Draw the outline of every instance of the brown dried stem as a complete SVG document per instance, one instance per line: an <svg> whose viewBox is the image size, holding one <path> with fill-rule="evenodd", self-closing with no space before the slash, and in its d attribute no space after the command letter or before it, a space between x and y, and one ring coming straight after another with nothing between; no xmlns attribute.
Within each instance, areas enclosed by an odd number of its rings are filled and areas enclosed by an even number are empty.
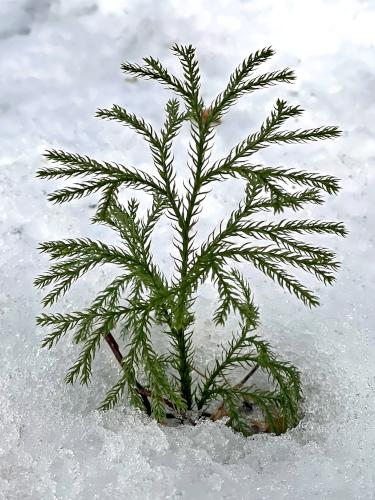
<svg viewBox="0 0 375 500"><path fill-rule="evenodd" d="M116 359L119 363L122 368L123 357L119 349L118 344L112 334L108 333L105 337L105 339L113 353ZM146 389L137 381L137 390L141 397L147 413L150 416L152 412L151 406L148 397L152 394Z"/></svg>
<svg viewBox="0 0 375 500"><path fill-rule="evenodd" d="M119 363L122 368L123 356L119 349L118 343L110 332L105 337L105 339L113 353L116 359ZM151 415L152 411L150 402L148 398L151 397L151 391L145 388L137 381L136 383L137 387L137 390L141 397L148 415ZM173 410L174 410L174 406L172 402L165 398L163 398L164 404ZM191 424L195 425L194 421L184 415L184 417L188 419Z"/></svg>

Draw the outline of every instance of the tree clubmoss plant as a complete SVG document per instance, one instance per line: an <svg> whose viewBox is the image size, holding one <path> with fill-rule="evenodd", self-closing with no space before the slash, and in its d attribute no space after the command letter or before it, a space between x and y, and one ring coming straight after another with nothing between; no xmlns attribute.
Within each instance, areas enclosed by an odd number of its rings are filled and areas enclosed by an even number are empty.
<svg viewBox="0 0 375 500"><path fill-rule="evenodd" d="M297 143L337 137L341 132L333 126L301 130L286 130L282 128L287 119L300 116L303 110L278 99L258 131L250 134L221 159L210 162L210 151L215 131L227 111L242 95L283 82L293 82L295 75L289 68L254 76L253 71L275 53L270 47L251 54L233 73L225 89L208 105L203 101L200 91L200 76L194 47L176 45L171 48L182 64L182 77L173 76L156 58L144 58L144 65L124 63L121 69L132 76L155 80L174 92L177 98L167 101L165 123L159 133L143 119L116 105L109 109L98 109L97 117L118 121L142 136L148 143L157 175L121 164L98 161L88 157L56 150L46 151L46 158L56 164L39 169L38 176L45 179L80 178L80 182L53 192L48 198L55 203L67 202L95 193L102 194L92 222L108 226L116 232L121 243L111 245L85 238L46 242L39 247L55 262L46 273L36 278L36 287L53 286L43 300L43 306L51 306L86 272L107 263L116 264L120 274L100 292L87 309L63 314L40 314L37 324L50 327L42 345L50 348L69 332L73 332L73 341L81 346L81 352L66 376L66 382L90 382L93 359L103 341L107 342L120 364L120 378L108 392L100 406L104 411L113 408L125 392L133 404L162 422L171 414L185 422L195 423L199 418L228 416L228 425L245 434L253 432L243 406L256 407L263 412L266 429L279 433L299 423L302 392L299 371L292 364L278 359L267 343L254 333L260 319L249 283L234 264L241 261L254 266L310 307L319 305L318 298L292 274L290 268L298 268L312 274L325 284L331 284L338 266L334 253L301 240L302 234L346 234L342 223L300 219L260 218L262 212L278 214L287 209L300 212L307 204L322 204L324 193L335 194L340 190L337 178L299 170L255 164L250 159L257 151L273 144ZM217 325L225 325L230 313L237 313L240 322L238 330L217 359L208 366L198 366L194 351L195 300L198 286L209 279L215 283L220 297L213 319ZM211 233L206 242L198 246L195 238L196 226L205 195L214 183L224 181L230 177L245 180L244 197L238 207ZM174 272L172 280L167 280L151 254L151 239L157 223L163 214L170 220L175 234ZM189 175L183 191L177 188L172 143L184 122L190 124ZM152 198L152 205L145 216L141 217L138 202L133 198L126 204L120 203L118 194L121 188L134 188L148 193ZM152 324L159 325L160 334L169 337L169 352L159 353L150 337ZM255 386L250 379L257 369L267 374L270 384L267 390ZM244 371L242 379L232 381L239 368ZM121 350L113 335L113 331L120 332Z"/></svg>

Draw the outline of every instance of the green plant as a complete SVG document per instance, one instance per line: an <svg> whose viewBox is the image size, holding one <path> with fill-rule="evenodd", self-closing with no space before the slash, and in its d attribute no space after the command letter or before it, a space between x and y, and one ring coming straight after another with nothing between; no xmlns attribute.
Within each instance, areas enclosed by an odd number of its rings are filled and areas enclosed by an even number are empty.
<svg viewBox="0 0 375 500"><path fill-rule="evenodd" d="M53 286L43 300L43 306L51 306L85 273L97 266L109 263L118 265L121 274L102 290L88 309L64 314L41 314L37 320L39 325L51 327L42 344L50 348L69 332L73 330L73 341L82 347L80 355L68 372L66 381L72 383L78 379L83 384L90 382L92 361L103 340L107 341L121 366L120 378L107 394L99 408L108 410L118 403L125 389L132 403L163 422L168 412L194 422L197 416L229 415L228 424L247 435L250 431L249 423L242 409L244 400L261 408L270 431L280 432L298 423L300 402L302 394L299 371L290 363L279 360L266 342L254 333L258 323L258 313L248 281L231 263L239 261L248 262L295 295L308 306L318 306L318 298L289 271L288 267L299 268L314 275L325 284L332 284L338 264L332 251L299 240L297 236L309 233L346 235L342 223L299 219L259 220L260 212L282 213L285 209L302 210L307 203L322 204L322 193L337 194L339 187L337 178L303 171L250 163L251 156L259 150L272 144L297 143L337 137L341 132L333 126L302 130L281 130L287 119L301 115L302 109L279 99L258 131L249 135L220 160L210 163L210 151L215 131L226 112L242 95L283 82L291 82L296 78L290 68L253 77L253 71L275 53L269 47L251 55L233 72L224 91L207 107L200 94L200 77L194 47L175 45L171 48L181 61L183 76L176 78L159 61L151 57L144 59L145 66L127 63L121 65L124 73L158 81L176 94L185 107L181 112L178 99L167 101L165 124L159 133L144 120L116 105L109 109L98 109L97 117L118 121L143 136L149 146L157 175L116 163L102 162L81 155L52 150L46 152L46 159L58 164L39 169L38 176L47 179L80 177L81 182L53 192L48 198L55 203L62 203L100 192L101 196L93 222L107 225L119 235L121 243L115 246L88 239L72 239L42 243L40 249L56 261L47 272L36 279L36 287ZM239 329L211 367L196 367L193 338L194 324L194 302L198 286L210 277L217 286L220 299L213 320L223 326L232 311L241 319ZM207 191L213 183L230 177L244 180L246 185L243 201L198 249L195 245L195 232L199 213ZM174 276L170 283L154 261L150 248L152 234L162 214L171 221L175 234ZM184 193L178 191L171 144L185 121L190 124L189 175ZM144 218L140 217L138 202L133 198L125 205L120 203L118 194L121 187L140 189L152 195L152 206ZM170 352L159 354L152 343L150 328L153 323L160 325L160 332L170 339ZM270 381L270 389L262 390L248 383L256 369L265 371ZM111 332L118 326L125 344L123 356ZM233 369L240 368L248 371L239 383L232 383Z"/></svg>

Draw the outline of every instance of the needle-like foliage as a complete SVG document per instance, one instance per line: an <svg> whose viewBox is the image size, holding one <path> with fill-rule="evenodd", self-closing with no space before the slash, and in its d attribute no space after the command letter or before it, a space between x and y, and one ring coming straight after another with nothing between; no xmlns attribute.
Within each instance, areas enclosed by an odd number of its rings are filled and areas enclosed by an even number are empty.
<svg viewBox="0 0 375 500"><path fill-rule="evenodd" d="M252 163L250 158L260 149L276 144L297 143L334 138L341 133L333 126L292 130L284 129L286 121L302 115L302 108L278 99L258 131L250 133L222 158L211 163L210 154L215 132L229 109L244 95L276 84L294 82L295 76L290 68L254 76L254 71L275 53L268 47L251 55L233 72L225 89L208 105L202 100L199 68L194 47L175 44L171 49L181 62L182 76L174 76L156 58L146 57L143 65L124 63L121 67L126 74L158 81L176 95L165 104L165 121L161 130L157 131L143 119L117 105L96 111L98 117L122 123L143 137L148 145L156 171L155 175L134 167L96 160L83 155L50 149L45 155L53 164L40 168L38 176L45 179L80 179L76 183L53 192L48 198L55 203L69 202L99 192L101 197L92 223L105 224L120 237L121 245L109 245L86 238L70 239L43 243L40 247L54 262L48 271L36 279L36 287L52 287L42 301L44 306L53 305L84 274L98 266L110 263L118 266L119 275L102 290L86 310L66 313L40 314L38 324L50 327L42 345L51 348L65 335L72 333L74 342L81 346L81 352L67 374L67 382L79 381L84 384L90 382L93 360L104 339L108 343L121 366L119 380L108 392L100 407L106 411L119 402L125 392L133 404L153 415L161 423L170 413L184 421L194 422L192 415L228 415L228 424L247 435L252 431L243 409L244 401L262 410L269 431L279 433L299 422L302 393L299 371L290 363L279 360L268 343L254 334L260 319L249 282L235 265L238 261L250 264L310 307L319 305L318 297L292 271L298 269L311 274L326 284L332 284L338 265L333 252L304 241L303 236L311 234L332 234L344 236L346 232L342 223L277 217L283 211L302 211L306 204L322 204L324 194L336 194L340 188L335 177L300 170ZM218 325L225 325L230 314L235 313L241 322L239 328L214 362L205 367L197 366L194 351L194 304L198 286L209 279L216 285L220 297L212 320ZM215 182L224 181L231 177L245 182L244 196L238 207L210 235L200 247L196 242L197 221L207 192ZM162 215L169 219L175 232L174 274L168 281L156 263L151 252L152 234ZM190 125L189 176L184 185L184 193L177 188L172 143L186 121ZM119 191L125 188L141 190L152 196L152 205L145 217L141 217L138 202L133 198L125 205L119 202ZM158 354L151 335L153 323L169 338L170 346L168 353ZM269 389L262 389L248 382L255 372L265 372L269 381ZM120 327L123 354L111 333ZM260 214L266 212L275 214L274 218L261 219ZM242 380L233 380L243 370Z"/></svg>

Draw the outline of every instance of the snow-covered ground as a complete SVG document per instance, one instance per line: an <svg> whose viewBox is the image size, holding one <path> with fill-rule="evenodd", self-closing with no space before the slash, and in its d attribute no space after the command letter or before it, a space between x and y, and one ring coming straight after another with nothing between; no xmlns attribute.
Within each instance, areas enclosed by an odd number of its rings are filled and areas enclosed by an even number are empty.
<svg viewBox="0 0 375 500"><path fill-rule="evenodd" d="M374 308L375 276L374 250L375 142L375 52L374 48L375 2L340 0L179 1L113 0L0 0L0 494L0 499L84 499L249 499L254 500L375 499L375 327ZM88 388L64 386L64 373L78 351L65 340L53 351L40 350L41 331L36 330L34 318L40 311L41 294L32 287L33 278L47 267L47 260L35 250L40 241L74 236L111 237L106 230L89 225L93 198L53 208L46 200L46 193L55 186L35 179L35 171L44 161L40 155L48 146L88 154L99 158L140 165L150 160L141 141L119 125L94 119L95 108L118 103L158 124L168 92L150 82L124 81L119 64L125 60L137 62L147 54L159 57L176 71L178 66L168 48L174 41L196 45L202 69L204 94L208 101L223 88L230 72L247 54L270 44L278 51L268 68L292 67L297 71L298 83L259 92L243 99L224 121L218 132L215 154L220 155L261 122L278 96L307 109L297 126L337 125L345 131L340 139L315 144L278 147L258 155L259 160L336 175L342 179L343 192L323 206L306 213L308 217L344 220L350 232L348 239L328 239L344 264L333 289L317 288L323 306L311 312L256 271L244 268L252 281L263 324L260 331L285 358L295 363L302 371L305 394L305 417L299 426L283 436L259 435L245 440L220 423L178 428L163 427L123 405L104 415L94 409L117 375L117 365L104 347L96 361L93 382ZM216 332L204 318L216 299L211 286L201 288L197 336L202 363L211 359L229 332ZM222 184L209 196L199 225L202 237L235 205L241 193L237 183ZM87 276L59 305L58 310L76 309L88 303L113 271L104 268ZM168 272L167 226L160 225L156 241L156 256L164 270ZM184 136L177 146L176 156L183 158Z"/></svg>

